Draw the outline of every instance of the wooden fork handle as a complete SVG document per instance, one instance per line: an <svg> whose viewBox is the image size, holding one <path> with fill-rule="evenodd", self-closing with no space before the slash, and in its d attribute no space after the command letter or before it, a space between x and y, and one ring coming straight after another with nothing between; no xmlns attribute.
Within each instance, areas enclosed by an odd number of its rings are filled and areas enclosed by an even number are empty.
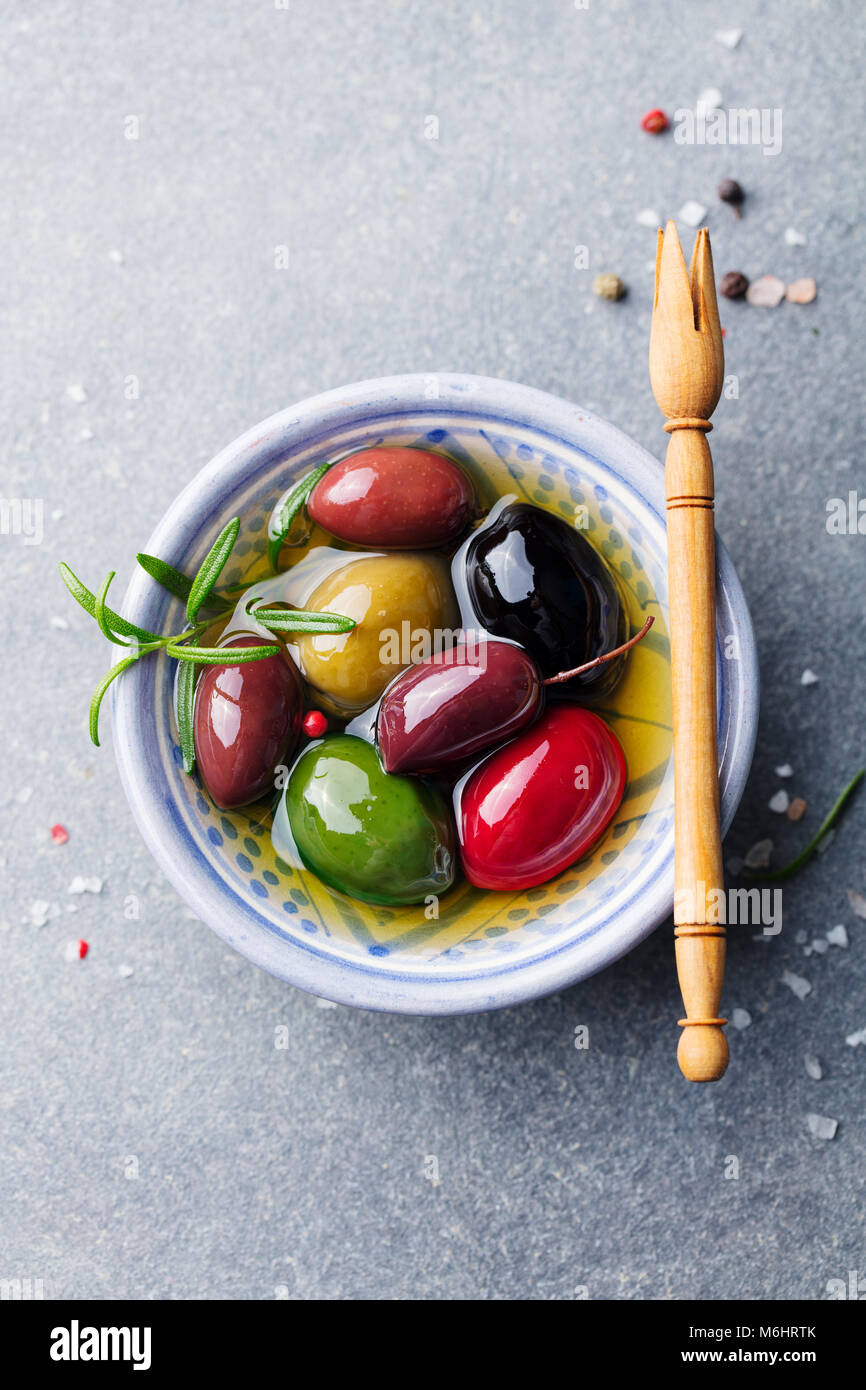
<svg viewBox="0 0 866 1390"><path fill-rule="evenodd" d="M670 420L665 427L671 434L666 459L667 531L670 613L675 801L675 947L678 976L686 1014L678 1049L678 1061L683 1074L691 1081L712 1081L722 1076L728 1064L728 1046L719 1012L725 964L725 928L719 921L718 905L724 888L721 846L717 744L714 495L712 459L705 434L711 427L705 420Z"/></svg>

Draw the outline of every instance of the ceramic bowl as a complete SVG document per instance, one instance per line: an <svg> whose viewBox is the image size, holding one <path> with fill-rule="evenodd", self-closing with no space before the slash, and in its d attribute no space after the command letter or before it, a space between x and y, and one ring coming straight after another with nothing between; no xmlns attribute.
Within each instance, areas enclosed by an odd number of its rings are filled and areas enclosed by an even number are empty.
<svg viewBox="0 0 866 1390"><path fill-rule="evenodd" d="M428 919L424 907L390 908L362 905L328 890L314 875L276 859L267 832L246 812L222 813L211 804L197 781L182 773L171 711L173 664L162 655L145 660L114 686L114 742L123 785L141 831L159 865L195 913L244 956L287 982L340 1003L393 1012L448 1014L507 1007L571 985L618 959L671 914L673 897L673 829L665 522L663 470L658 461L613 426L575 405L519 384L462 375L411 375L363 382L318 396L267 419L223 450L181 493L150 538L147 550L192 573L222 526L235 514L242 519L241 536L224 579L237 581L263 547L269 509L290 482L329 456L384 441L437 447L464 464L487 502L505 491L545 507L580 527L616 572L634 625L653 612L656 626L631 656L627 676L603 712L622 742L630 770L627 792L612 826L591 854L548 884L520 893L485 893L464 884L443 897L438 919ZM752 626L742 590L725 548L719 543L717 618L720 770L723 823L729 826L749 772L758 715L757 663ZM136 623L157 631L180 618L180 605L140 571L129 584L123 612Z"/></svg>

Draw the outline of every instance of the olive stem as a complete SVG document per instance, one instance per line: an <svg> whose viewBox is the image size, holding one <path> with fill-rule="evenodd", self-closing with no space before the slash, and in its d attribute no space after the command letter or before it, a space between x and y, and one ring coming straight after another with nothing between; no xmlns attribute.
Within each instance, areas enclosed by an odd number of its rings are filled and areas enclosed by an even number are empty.
<svg viewBox="0 0 866 1390"><path fill-rule="evenodd" d="M566 682L574 677L593 669L623 654L638 643L646 634L654 623L654 616L648 616L641 630L622 645L611 651L602 655L575 669L559 673L542 681L545 686Z"/></svg>

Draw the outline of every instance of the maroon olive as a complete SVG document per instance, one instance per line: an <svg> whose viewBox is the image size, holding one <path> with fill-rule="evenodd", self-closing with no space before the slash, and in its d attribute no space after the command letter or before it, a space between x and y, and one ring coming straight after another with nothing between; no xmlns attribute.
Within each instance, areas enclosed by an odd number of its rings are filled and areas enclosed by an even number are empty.
<svg viewBox="0 0 866 1390"><path fill-rule="evenodd" d="M231 809L251 802L273 788L274 768L291 754L298 740L303 710L303 690L299 672L287 653L234 666L207 666L196 688L194 719L195 754L200 775L213 801L222 809ZM262 645L262 638L249 636L229 642L228 648Z"/></svg>
<svg viewBox="0 0 866 1390"><path fill-rule="evenodd" d="M460 645L435 655L403 672L384 694L378 717L377 735L382 762L388 772L420 772L458 763L492 744L513 736L536 717L543 705L543 689L536 664L522 649L509 643L490 641Z"/></svg>
<svg viewBox="0 0 866 1390"><path fill-rule="evenodd" d="M466 528L474 515L475 499L472 483L457 465L441 454L418 448L402 446L386 446L364 449L341 460L322 477L309 498L308 511L315 522L344 542L371 548L395 549L439 547L453 542Z"/></svg>

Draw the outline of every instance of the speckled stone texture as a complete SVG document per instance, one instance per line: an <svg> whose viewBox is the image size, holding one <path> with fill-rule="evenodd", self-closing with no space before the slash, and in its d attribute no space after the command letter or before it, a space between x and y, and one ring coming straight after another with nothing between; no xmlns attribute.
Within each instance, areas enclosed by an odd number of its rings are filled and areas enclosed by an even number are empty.
<svg viewBox="0 0 866 1390"><path fill-rule="evenodd" d="M863 10L859 0L708 3L455 0L217 0L208 4L43 1L3 5L0 106L3 256L3 497L44 500L44 540L0 535L6 619L3 659L2 1147L2 1278L40 1278L55 1296L172 1298L817 1299L866 1260L862 1199L866 1050L844 1040L866 1024L866 924L849 909L847 889L866 891L866 792L855 803L827 854L785 888L781 936L733 931L724 1006L749 1010L751 1026L731 1031L732 1069L715 1088L690 1088L676 1069L678 998L669 925L605 974L533 1007L452 1021L381 1017L321 1006L250 967L185 912L138 839L109 751L88 745L85 709L108 656L93 625L64 595L55 568L65 558L93 584L115 566L121 593L134 555L182 484L242 429L297 399L346 381L403 371L464 370L525 381L596 409L661 456L665 440L646 374L655 232L635 221L642 209L673 216L688 199L708 206L717 270L817 279L816 303L765 309L723 302L730 392L714 416L719 523L752 604L761 656L764 704L753 776L725 850L736 857L769 832L782 862L804 843L863 758L865 536L827 534L827 499L866 489L863 448ZM731 105L783 109L783 151L687 145L640 131L645 109L687 107L710 85ZM767 809L785 761L809 810L799 826ZM851 944L805 958L802 942L844 921ZM741 222L714 195L722 177L737 177L748 193ZM593 297L592 277L610 269L630 287L619 304ZM839 1120L832 1142L811 1136L807 1113ZM103 876L102 893L66 894L75 874ZM780 979L787 968L813 984L802 1003ZM80 935L91 943L84 963L64 959L66 942ZM62 909L39 928L27 920L37 900ZM730 52L712 34L736 24L745 36ZM823 1080L807 1075L804 1054L822 1059ZM54 821L69 827L68 845L50 842ZM574 1048L576 1026L589 1026L590 1049Z"/></svg>

